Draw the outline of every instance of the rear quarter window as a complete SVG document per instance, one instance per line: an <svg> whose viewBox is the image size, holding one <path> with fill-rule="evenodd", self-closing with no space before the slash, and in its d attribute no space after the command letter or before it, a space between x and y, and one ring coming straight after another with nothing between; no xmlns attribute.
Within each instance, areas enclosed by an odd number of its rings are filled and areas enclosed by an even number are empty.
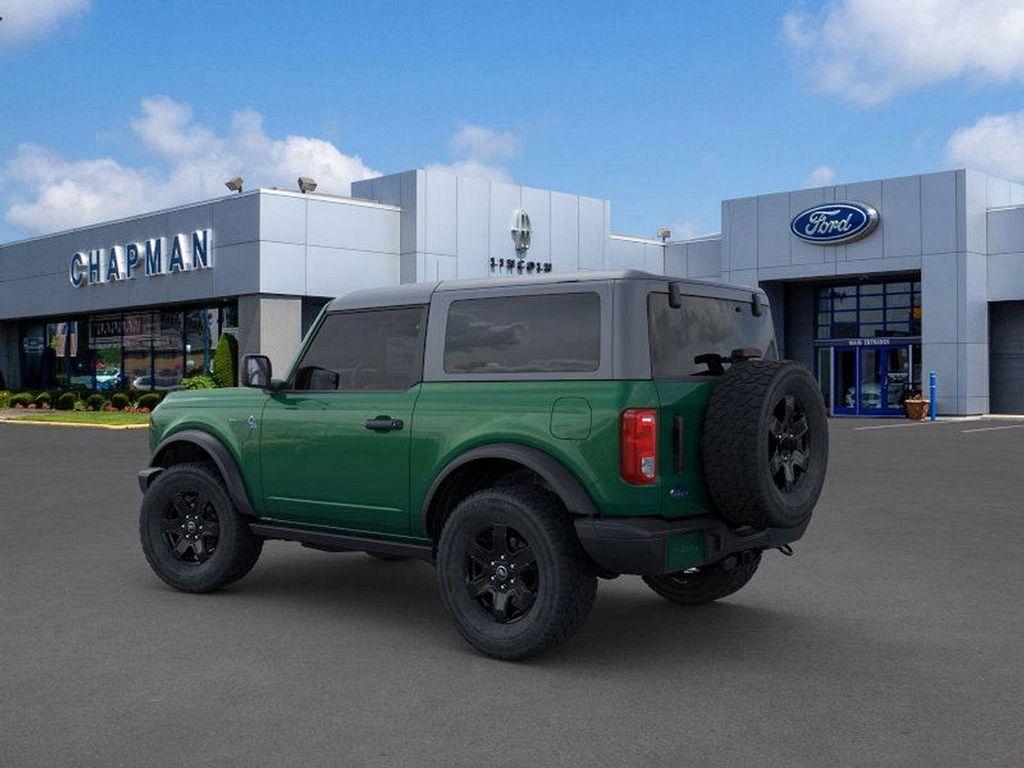
<svg viewBox="0 0 1024 768"><path fill-rule="evenodd" d="M513 373L594 372L600 364L600 299L597 293L575 292L569 293L454 300L449 307L444 344L444 369L446 373Z"/></svg>
<svg viewBox="0 0 1024 768"><path fill-rule="evenodd" d="M728 357L733 350L741 348L756 348L761 350L765 359L778 359L771 316L767 311L758 317L752 314L750 302L682 295L682 307L676 308L670 307L668 293L651 293L648 298L648 314L652 372L655 378L669 378L708 374L707 365L695 363L695 357L710 353Z"/></svg>

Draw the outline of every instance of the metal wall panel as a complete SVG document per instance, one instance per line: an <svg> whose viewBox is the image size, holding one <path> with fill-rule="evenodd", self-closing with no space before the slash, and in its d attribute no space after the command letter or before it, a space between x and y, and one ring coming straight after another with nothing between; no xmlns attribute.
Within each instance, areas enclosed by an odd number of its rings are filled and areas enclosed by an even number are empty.
<svg viewBox="0 0 1024 768"><path fill-rule="evenodd" d="M490 195L489 182L484 179L458 177L457 184L458 205L456 226L457 246L457 274L463 277L486 277L489 273L490 245L490 222L489 215Z"/></svg>
<svg viewBox="0 0 1024 768"><path fill-rule="evenodd" d="M956 171L921 175L921 212L922 254L947 253L957 250L956 181Z"/></svg>
<svg viewBox="0 0 1024 768"><path fill-rule="evenodd" d="M425 219L425 234L422 248L417 249L431 253L455 256L457 252L457 222L458 192L457 177L447 173L427 170L424 174L424 192L423 211Z"/></svg>
<svg viewBox="0 0 1024 768"><path fill-rule="evenodd" d="M580 269L603 269L605 265L605 250L609 234L605 214L605 206L603 201L595 198L579 197L580 214L579 221L580 243Z"/></svg>
<svg viewBox="0 0 1024 768"><path fill-rule="evenodd" d="M882 207L879 211L881 221L885 225L881 232L872 234L872 238L882 237L885 259L920 255L922 251L921 206L921 176L911 176L885 180L882 184Z"/></svg>
<svg viewBox="0 0 1024 768"><path fill-rule="evenodd" d="M550 195L551 229L551 258L554 272L574 271L580 268L580 210L577 196L553 191Z"/></svg>

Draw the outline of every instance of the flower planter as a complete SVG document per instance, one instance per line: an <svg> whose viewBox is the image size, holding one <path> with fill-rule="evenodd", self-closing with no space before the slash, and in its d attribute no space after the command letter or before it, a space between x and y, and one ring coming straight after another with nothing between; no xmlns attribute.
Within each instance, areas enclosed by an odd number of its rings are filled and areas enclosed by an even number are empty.
<svg viewBox="0 0 1024 768"><path fill-rule="evenodd" d="M929 413L930 401L926 400L912 400L908 399L905 403L906 413L908 418L914 420L924 420Z"/></svg>

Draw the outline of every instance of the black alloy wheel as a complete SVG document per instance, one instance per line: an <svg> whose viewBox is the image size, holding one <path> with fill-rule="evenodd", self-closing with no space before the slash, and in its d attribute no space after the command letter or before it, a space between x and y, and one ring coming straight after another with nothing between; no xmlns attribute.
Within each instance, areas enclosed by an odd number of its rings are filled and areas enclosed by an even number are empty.
<svg viewBox="0 0 1024 768"><path fill-rule="evenodd" d="M702 464L708 489L724 520L734 526L794 528L808 522L824 485L829 449L827 412L817 382L805 367L791 361L751 360L741 364L733 364L714 384L704 417L701 440Z"/></svg>
<svg viewBox="0 0 1024 768"><path fill-rule="evenodd" d="M478 532L468 544L465 566L466 586L470 596L493 621L504 624L517 621L527 614L535 602L540 582L536 559L531 547L521 534L503 523L496 522Z"/></svg>
<svg viewBox="0 0 1024 768"><path fill-rule="evenodd" d="M172 557L179 562L197 565L203 563L213 555L219 542L220 529L217 513L208 496L199 491L179 491L172 496L164 512L161 522L161 530L170 548Z"/></svg>
<svg viewBox="0 0 1024 768"><path fill-rule="evenodd" d="M769 472L777 488L784 493L791 493L800 482L806 473L810 459L810 446L808 440L809 425L804 405L792 395L786 395L777 402L769 419L768 433L769 449Z"/></svg>
<svg viewBox="0 0 1024 768"><path fill-rule="evenodd" d="M580 627L594 604L598 578L576 535L573 522L557 495L533 485L510 485L479 490L461 501L446 519L438 541L436 568L441 601L461 635L476 649L496 659L520 659L541 654L572 635Z"/></svg>
<svg viewBox="0 0 1024 768"><path fill-rule="evenodd" d="M156 476L145 492L139 514L139 536L145 556L152 569L164 582L178 590L195 593L206 592L223 587L240 579L251 570L259 558L264 540L252 533L248 521L239 514L217 469L211 464L188 462L167 467Z"/></svg>

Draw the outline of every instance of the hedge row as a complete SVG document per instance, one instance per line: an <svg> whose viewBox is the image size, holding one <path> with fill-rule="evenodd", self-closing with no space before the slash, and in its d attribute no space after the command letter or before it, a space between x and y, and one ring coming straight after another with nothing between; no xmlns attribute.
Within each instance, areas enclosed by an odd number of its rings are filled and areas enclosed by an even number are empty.
<svg viewBox="0 0 1024 768"><path fill-rule="evenodd" d="M54 408L58 410L115 410L134 409L151 411L165 396L164 392L141 392L137 391L115 392L111 394L83 389L72 390L7 392L0 390L0 407L23 408Z"/></svg>

